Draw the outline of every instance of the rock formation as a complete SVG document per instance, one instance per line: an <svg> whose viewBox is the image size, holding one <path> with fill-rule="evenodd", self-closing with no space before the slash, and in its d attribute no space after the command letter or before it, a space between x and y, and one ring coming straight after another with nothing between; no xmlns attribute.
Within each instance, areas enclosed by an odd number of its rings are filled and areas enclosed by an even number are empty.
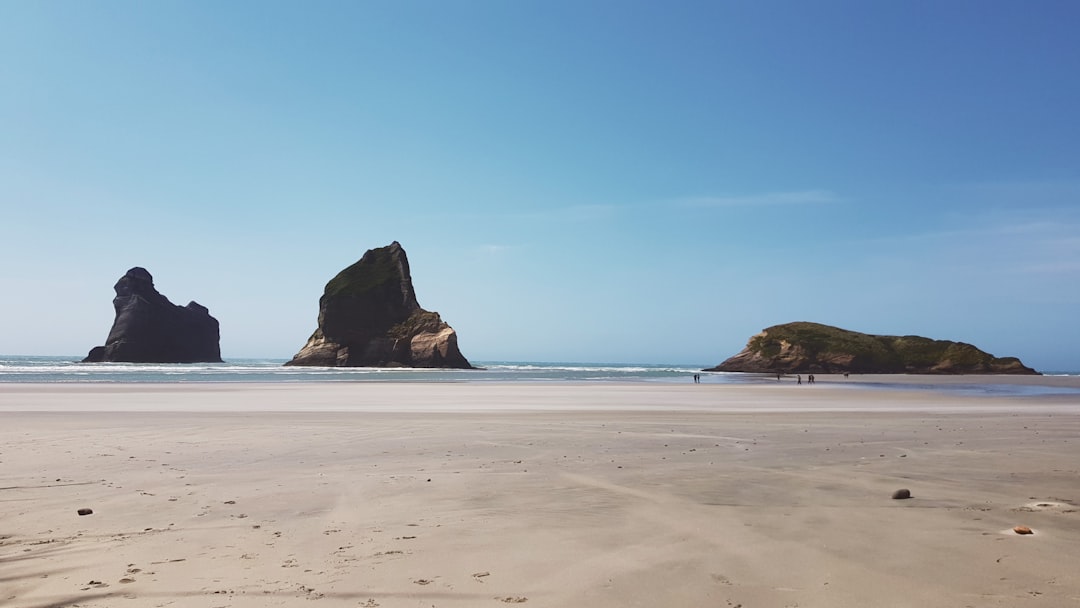
<svg viewBox="0 0 1080 608"><path fill-rule="evenodd" d="M405 250L395 241L391 245L367 251L359 261L345 269L327 283L320 301L318 327L303 347L287 365L354 367L382 367L473 368L458 349L456 332L435 313L422 309L416 299Z"/></svg>
<svg viewBox="0 0 1080 608"><path fill-rule="evenodd" d="M220 362L219 325L206 308L193 301L183 307L173 304L155 289L151 274L140 266L129 270L114 286L116 297L112 300L116 315L105 345L94 347L82 362L184 363L205 362Z"/></svg>
<svg viewBox="0 0 1080 608"><path fill-rule="evenodd" d="M914 336L891 336L864 334L816 323L795 322L769 327L751 338L743 350L709 371L777 373L878 373L943 374L1039 374L1014 357L995 357L969 344Z"/></svg>

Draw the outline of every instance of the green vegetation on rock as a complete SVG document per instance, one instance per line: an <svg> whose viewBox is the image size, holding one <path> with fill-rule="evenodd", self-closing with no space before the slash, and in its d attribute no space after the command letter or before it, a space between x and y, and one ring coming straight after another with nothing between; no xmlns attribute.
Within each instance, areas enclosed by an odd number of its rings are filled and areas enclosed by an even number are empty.
<svg viewBox="0 0 1080 608"><path fill-rule="evenodd" d="M931 339L918 336L894 336L865 334L811 322L794 322L770 327L750 339L744 350L713 369L720 371L785 372L925 373L1038 373L1026 367L1015 357L997 358L967 343Z"/></svg>
<svg viewBox="0 0 1080 608"><path fill-rule="evenodd" d="M407 254L396 240L387 246L369 250L355 263L341 271L328 282L319 303L318 327L301 349L287 364L344 367L439 367L468 369L472 367L457 347L457 333L434 312L423 310L417 301L411 277Z"/></svg>
<svg viewBox="0 0 1080 608"><path fill-rule="evenodd" d="M894 361L896 356L878 337L815 323L803 322L797 322L771 327L751 340L748 349L769 357L780 356L783 344L798 345L807 355L812 356L827 353L846 353L856 359L879 364L887 364Z"/></svg>
<svg viewBox="0 0 1080 608"><path fill-rule="evenodd" d="M437 332L442 324L441 318L438 313L421 309L412 313L408 319L391 327L387 332L387 337L393 339L403 339L411 337L422 332Z"/></svg>
<svg viewBox="0 0 1080 608"><path fill-rule="evenodd" d="M393 251L393 245L371 250L360 260L340 272L327 283L324 293L324 297L329 297L361 295L390 282L401 281L402 277L399 262Z"/></svg>

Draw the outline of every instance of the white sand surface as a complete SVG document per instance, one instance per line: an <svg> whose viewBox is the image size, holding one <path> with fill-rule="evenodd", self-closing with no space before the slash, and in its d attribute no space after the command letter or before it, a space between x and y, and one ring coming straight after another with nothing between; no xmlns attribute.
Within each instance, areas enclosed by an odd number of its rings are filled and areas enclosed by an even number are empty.
<svg viewBox="0 0 1080 608"><path fill-rule="evenodd" d="M1080 606L1080 397L1073 394L1020 397L978 396L941 390L869 390L822 375L817 385L527 384L502 383L223 385L0 385L0 605L14 608L131 606L253 607L258 606L463 606L653 607ZM890 499L899 487L912 490L910 500ZM1011 532L1016 524L1033 528L1030 537ZM910 384L934 384L938 379L905 378Z"/></svg>

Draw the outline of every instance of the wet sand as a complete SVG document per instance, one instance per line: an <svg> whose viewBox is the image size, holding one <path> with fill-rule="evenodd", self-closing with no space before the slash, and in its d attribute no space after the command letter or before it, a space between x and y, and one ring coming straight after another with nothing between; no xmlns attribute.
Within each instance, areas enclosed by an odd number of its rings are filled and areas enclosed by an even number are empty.
<svg viewBox="0 0 1080 608"><path fill-rule="evenodd" d="M24 608L52 606L309 606L309 600L332 606L643 606L798 607L1080 605L1080 397L1072 393L1036 396L980 396L943 390L854 389L839 378L820 376L817 385L528 384L0 385L0 605ZM913 386L949 383L952 379L901 377ZM912 490L908 501L890 498L899 487ZM1030 526L1034 535L1016 535L1016 525Z"/></svg>

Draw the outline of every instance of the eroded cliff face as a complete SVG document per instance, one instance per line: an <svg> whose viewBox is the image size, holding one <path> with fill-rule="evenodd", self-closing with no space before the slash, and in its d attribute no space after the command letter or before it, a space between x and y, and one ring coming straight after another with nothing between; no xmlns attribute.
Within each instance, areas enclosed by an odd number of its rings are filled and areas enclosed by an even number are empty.
<svg viewBox="0 0 1080 608"><path fill-rule="evenodd" d="M709 371L773 373L894 373L929 374L1038 374L1035 370L1025 366L1016 357L995 357L967 343L931 339L918 336L891 336L864 334L816 323L796 322L771 327L751 337L744 349Z"/></svg>
<svg viewBox="0 0 1080 608"><path fill-rule="evenodd" d="M116 316L104 346L93 347L83 362L179 363L221 362L219 322L210 315L208 309L193 301L183 307L175 305L155 289L151 274L143 268L136 267L129 270L114 286L116 295L113 301Z"/></svg>
<svg viewBox="0 0 1080 608"><path fill-rule="evenodd" d="M414 367L471 369L471 365L458 349L456 332L435 313L422 309L417 302L406 253L397 241L388 246L370 250L357 262L342 271L328 283L320 300L318 327L306 343L287 365L351 367Z"/></svg>

